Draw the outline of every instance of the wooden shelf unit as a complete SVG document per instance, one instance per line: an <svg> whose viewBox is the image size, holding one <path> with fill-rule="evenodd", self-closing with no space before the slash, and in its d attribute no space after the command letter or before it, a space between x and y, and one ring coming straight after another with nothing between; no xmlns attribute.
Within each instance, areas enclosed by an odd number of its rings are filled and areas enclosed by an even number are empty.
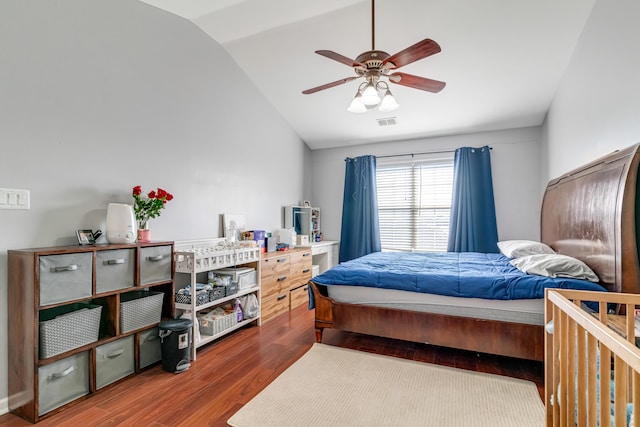
<svg viewBox="0 0 640 427"><path fill-rule="evenodd" d="M158 323L146 324L126 332L121 330L121 301L121 295L136 291L163 292L161 318L171 318L173 314L173 242L150 242L145 243L35 248L8 251L8 377L9 409L14 413L34 423L60 411L74 402L88 397L111 384L136 373L160 360L160 340L156 339ZM98 340L45 357L41 357L40 321L51 309L63 311L87 303L101 306ZM62 333L61 342L73 338Z"/></svg>
<svg viewBox="0 0 640 427"><path fill-rule="evenodd" d="M251 288L239 289L237 293L197 305L197 299L192 297L190 303L175 303L176 317L180 316L186 311L190 311L192 315L193 327L192 336L196 337L196 328L199 328L198 313L213 308L232 302L237 298L254 293L259 302L261 290L260 281L260 247L227 246L224 238L176 242L175 260L176 268L176 289L180 289L188 285L195 289L197 283L207 283L207 273L224 268L235 267L249 267L255 269L256 283ZM261 314L258 310L258 316L249 319L245 319L222 331L213 335L200 335L200 341L193 340L191 359L196 360L196 349L244 326L250 324L260 325L261 319Z"/></svg>

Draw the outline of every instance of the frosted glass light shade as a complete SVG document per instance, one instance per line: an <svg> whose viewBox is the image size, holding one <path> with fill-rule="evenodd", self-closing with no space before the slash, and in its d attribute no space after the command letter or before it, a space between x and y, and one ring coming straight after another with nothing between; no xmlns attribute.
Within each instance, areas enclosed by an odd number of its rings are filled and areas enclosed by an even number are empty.
<svg viewBox="0 0 640 427"><path fill-rule="evenodd" d="M380 98L376 89L373 84L369 82L362 93L361 100L364 105L369 106L374 106L380 104Z"/></svg>
<svg viewBox="0 0 640 427"><path fill-rule="evenodd" d="M391 93L389 89L387 89L383 97L379 107L379 111L384 112L390 112L395 110L399 108L399 105Z"/></svg>
<svg viewBox="0 0 640 427"><path fill-rule="evenodd" d="M351 102L351 103L347 109L347 111L354 113L363 113L367 111L367 110L366 106L362 103L361 98L358 94Z"/></svg>

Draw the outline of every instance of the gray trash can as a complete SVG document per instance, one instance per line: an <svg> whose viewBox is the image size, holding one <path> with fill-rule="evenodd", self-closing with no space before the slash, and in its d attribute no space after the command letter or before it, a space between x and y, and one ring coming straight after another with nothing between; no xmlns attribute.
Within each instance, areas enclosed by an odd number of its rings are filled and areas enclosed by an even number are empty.
<svg viewBox="0 0 640 427"><path fill-rule="evenodd" d="M160 322L159 327L159 333L161 340L161 344L162 366L165 371L173 373L179 373L187 370L190 366L190 361L192 337L192 321L189 319L173 319Z"/></svg>

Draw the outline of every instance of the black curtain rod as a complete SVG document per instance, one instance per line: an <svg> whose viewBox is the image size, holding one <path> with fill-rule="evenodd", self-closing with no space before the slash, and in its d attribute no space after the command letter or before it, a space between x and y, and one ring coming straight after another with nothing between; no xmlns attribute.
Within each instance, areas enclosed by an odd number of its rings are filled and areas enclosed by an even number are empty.
<svg viewBox="0 0 640 427"><path fill-rule="evenodd" d="M434 151L428 152L414 153L398 154L394 155L376 156L376 158L391 158L396 157L409 156L413 157L417 155L434 154L452 153L456 151L454 150L444 150L442 151Z"/></svg>
<svg viewBox="0 0 640 427"><path fill-rule="evenodd" d="M454 153L456 151L454 150L444 150L440 151L423 152L419 153L409 153L392 155L376 156L374 157L379 158L391 158L396 157L409 156L413 157L417 155L436 154L450 153ZM348 157L344 159L346 161L350 158ZM489 149L491 150L494 148L490 146Z"/></svg>
<svg viewBox="0 0 640 427"><path fill-rule="evenodd" d="M391 158L396 157L409 156L413 157L417 155L436 154L450 153L454 153L456 151L454 150L444 150L440 151L423 152L419 153L409 153L392 155L376 156L374 157L379 158ZM492 147L489 147L490 150L492 150Z"/></svg>

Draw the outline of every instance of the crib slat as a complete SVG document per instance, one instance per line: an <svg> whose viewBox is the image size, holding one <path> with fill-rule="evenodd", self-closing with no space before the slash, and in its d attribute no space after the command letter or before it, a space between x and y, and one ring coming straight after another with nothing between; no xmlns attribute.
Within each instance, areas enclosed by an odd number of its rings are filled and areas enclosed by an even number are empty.
<svg viewBox="0 0 640 427"><path fill-rule="evenodd" d="M588 415L589 427L597 427L597 397L593 390L596 390L597 384L597 367L596 363L597 355L597 340L590 334L587 339L588 365L588 385L587 389L589 402L588 407Z"/></svg>
<svg viewBox="0 0 640 427"><path fill-rule="evenodd" d="M568 380L563 384L567 384L567 398L568 402L567 409L567 426L575 426L576 400L576 389L575 385L576 373L576 346L577 326L576 322L570 319L567 315L565 329L569 333L566 341L575 344L568 346L567 363L567 370Z"/></svg>
<svg viewBox="0 0 640 427"><path fill-rule="evenodd" d="M560 413L561 395L558 391L560 382L560 364L558 350L560 347L562 326L561 323L561 311L556 305L553 307L554 333L552 337L553 345L553 365L552 376L553 380L550 393L551 393L555 396L553 408L552 407L553 415L553 427L559 427L560 425L561 414Z"/></svg>
<svg viewBox="0 0 640 427"><path fill-rule="evenodd" d="M614 424L617 426L622 426L626 425L626 405L627 399L626 399L627 369L627 365L618 356L614 356L614 393L615 398L614 407L615 415L614 413L615 420ZM602 400L607 400L604 396Z"/></svg>
<svg viewBox="0 0 640 427"><path fill-rule="evenodd" d="M587 418L586 407L586 403L587 395L582 391L586 390L586 376L587 372L586 367L586 333L585 329L577 325L577 344L576 348L577 354L577 386L578 394L577 392L578 406L578 426L585 426Z"/></svg>
<svg viewBox="0 0 640 427"><path fill-rule="evenodd" d="M600 343L600 396L605 397L600 399L600 427L610 427L611 423L610 424L611 419L610 415L611 411L611 404L609 396L611 395L611 385L608 379L611 378L611 354L610 349Z"/></svg>
<svg viewBox="0 0 640 427"><path fill-rule="evenodd" d="M633 411L633 418L634 426L640 426L640 373L633 371L633 391L632 395Z"/></svg>
<svg viewBox="0 0 640 427"><path fill-rule="evenodd" d="M568 379L568 348L571 345L565 345L560 347L561 351L559 356L560 360L560 390L559 395L560 417L562 425L569 425L567 405L568 405L568 400L567 385L569 384ZM563 312L561 312L559 317L560 331L560 339L562 343L569 343L567 321L568 323L568 316Z"/></svg>

